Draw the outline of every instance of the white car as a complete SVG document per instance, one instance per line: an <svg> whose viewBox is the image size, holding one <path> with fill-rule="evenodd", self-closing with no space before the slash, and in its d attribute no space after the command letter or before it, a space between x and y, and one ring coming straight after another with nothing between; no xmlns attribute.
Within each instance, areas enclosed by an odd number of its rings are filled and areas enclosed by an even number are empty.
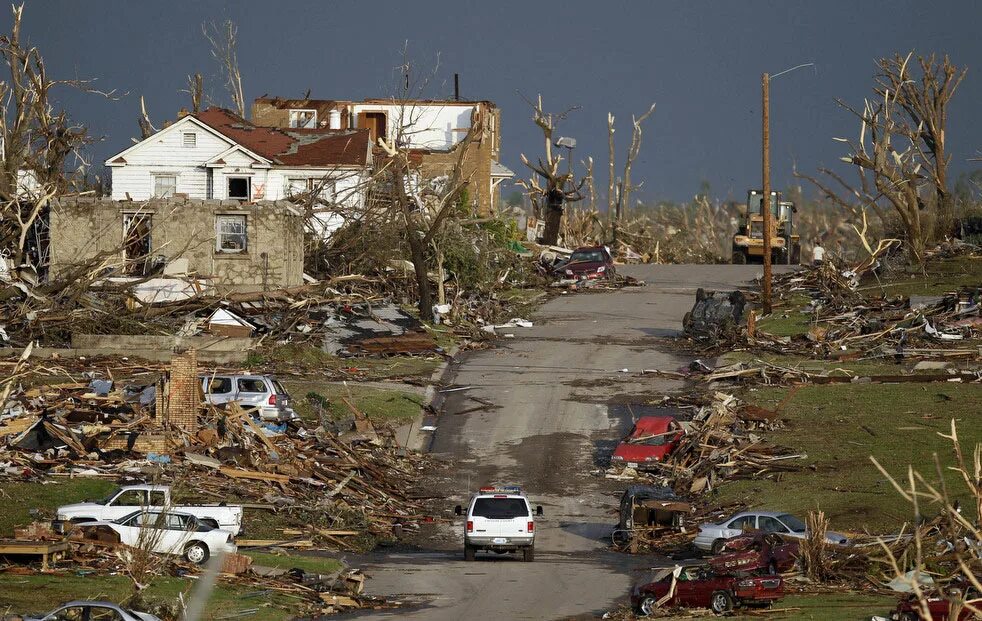
<svg viewBox="0 0 982 621"><path fill-rule="evenodd" d="M526 497L518 487L511 486L502 488L490 487L482 488L471 499L466 512L466 521L464 531L464 561L473 561L478 550L491 551L501 554L521 551L525 562L534 561L535 516L543 515L541 506L536 508L534 513ZM454 510L457 515L465 514L459 504Z"/></svg>
<svg viewBox="0 0 982 621"><path fill-rule="evenodd" d="M169 486L141 485L132 485L118 488L109 494L105 499L72 504L59 507L56 512L56 517L59 522L68 522L77 523L103 521L115 521L139 509L150 511L158 511L171 510L196 516L204 523L230 532L235 535L240 535L243 509L240 505L173 505Z"/></svg>
<svg viewBox="0 0 982 621"><path fill-rule="evenodd" d="M32 616L24 617L24 621L162 621L157 617L151 614L125 609L111 602L103 601L85 601L79 600L67 603L54 610L39 617Z"/></svg>
<svg viewBox="0 0 982 621"><path fill-rule="evenodd" d="M218 529L203 523L193 515L183 513L139 510L132 513L116 521L90 522L78 525L85 532L93 530L108 529L118 534L121 543L134 547L147 548L157 553L183 556L186 561L196 564L204 564L213 553L220 551L235 553L237 549L231 532Z"/></svg>
<svg viewBox="0 0 982 621"><path fill-rule="evenodd" d="M702 524L694 542L696 548L718 554L727 539L738 536L747 530L759 530L766 533L777 533L795 538L804 539L807 535L807 528L804 522L793 515L787 513L764 511L740 512L719 523L713 524ZM848 543L848 539L845 535L832 531L826 531L826 539L829 543L844 545Z"/></svg>

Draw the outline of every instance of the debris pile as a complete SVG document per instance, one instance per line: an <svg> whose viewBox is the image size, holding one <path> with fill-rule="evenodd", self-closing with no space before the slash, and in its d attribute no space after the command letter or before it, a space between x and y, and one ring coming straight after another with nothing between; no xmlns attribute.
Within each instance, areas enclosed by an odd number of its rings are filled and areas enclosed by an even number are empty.
<svg viewBox="0 0 982 621"><path fill-rule="evenodd" d="M749 343L755 348L843 361L861 359L979 359L979 351L968 342L982 337L982 284L962 287L937 296L902 296L871 298L862 296L860 284L875 273L881 264L873 257L849 269L842 269L829 261L803 271L776 276L774 284L774 294L784 300L807 295L811 300L802 312L807 316L811 325L806 334L789 337L775 337L756 328L748 336Z"/></svg>
<svg viewBox="0 0 982 621"><path fill-rule="evenodd" d="M11 393L0 417L0 476L37 480L52 476L83 476L143 478L153 475L160 483L193 480L195 493L224 501L248 500L306 527L297 538L330 548L356 549L343 539L354 536L393 537L393 530L414 529L422 506L412 495L415 483L429 460L397 446L392 429L375 427L365 415L344 399L353 416L337 422L322 414L319 423L295 420L275 425L233 402L217 406L202 400L196 366L185 364L194 352L175 357L169 374L149 386L120 386L100 380L27 389L6 389Z"/></svg>
<svg viewBox="0 0 982 621"><path fill-rule="evenodd" d="M607 478L630 480L642 478L656 485L673 488L677 493L697 495L713 490L722 480L740 478L758 478L802 468L800 460L808 457L764 441L755 431L778 428L783 424L777 412L742 404L734 396L717 392L713 394L711 402L699 408L689 421L678 421L685 432L677 446L662 461L643 464L646 472L639 472L640 465L608 469Z"/></svg>

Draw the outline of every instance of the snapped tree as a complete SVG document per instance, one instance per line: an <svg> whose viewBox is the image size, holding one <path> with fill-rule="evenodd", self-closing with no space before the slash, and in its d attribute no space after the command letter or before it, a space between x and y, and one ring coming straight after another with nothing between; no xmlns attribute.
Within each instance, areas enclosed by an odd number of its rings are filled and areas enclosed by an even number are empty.
<svg viewBox="0 0 982 621"><path fill-rule="evenodd" d="M554 151L554 135L558 122L564 119L575 107L559 114L544 112L541 94L535 104L529 102L533 109L533 120L543 133L544 143L544 161L541 157L534 164L522 153L521 160L533 173L529 179L517 181L526 190L536 210L545 219L545 229L541 240L543 244L553 245L557 243L562 221L563 214L568 203L577 202L583 198L581 191L587 180L586 178L576 179L571 167L565 172L560 172L560 165L563 161L563 157Z"/></svg>
<svg viewBox="0 0 982 621"><path fill-rule="evenodd" d="M947 186L947 167L950 160L945 144L948 105L966 72L954 66L946 56L940 63L933 57L917 57L917 65L912 67L913 52L879 60L873 99L866 99L860 111L839 100L839 104L854 114L861 122L857 139L835 138L849 146L850 152L841 160L855 166L859 177L858 185L850 183L842 176L828 168L820 168L821 178L795 173L813 183L825 197L858 217L869 208L887 224L891 214L895 215L902 227L908 255L913 263L923 265L926 246L933 233L941 239L950 232L953 218L953 200Z"/></svg>

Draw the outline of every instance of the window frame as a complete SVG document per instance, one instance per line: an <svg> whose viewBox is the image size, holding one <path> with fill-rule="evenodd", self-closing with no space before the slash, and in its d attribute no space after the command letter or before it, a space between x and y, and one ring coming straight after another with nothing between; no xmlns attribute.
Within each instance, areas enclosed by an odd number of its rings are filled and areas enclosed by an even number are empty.
<svg viewBox="0 0 982 621"><path fill-rule="evenodd" d="M317 109L289 109L288 124L290 129L316 129L318 121ZM308 113L312 115L308 124L300 125L296 123L302 113Z"/></svg>
<svg viewBox="0 0 982 621"><path fill-rule="evenodd" d="M234 213L226 213L224 214L216 214L215 219L216 243L215 252L221 254L240 255L247 254L249 249L248 232L248 217L246 214ZM235 233L229 233L223 232L222 223L233 219L241 220L242 224L242 247L238 249L223 247L224 235L238 235Z"/></svg>
<svg viewBox="0 0 982 621"><path fill-rule="evenodd" d="M252 177L248 175L225 175L226 191L226 197L228 200L251 201L252 199ZM231 195L230 184L233 180L244 180L246 183L246 197L233 196Z"/></svg>
<svg viewBox="0 0 982 621"><path fill-rule="evenodd" d="M177 194L178 184L178 175L175 173L152 173L151 175L152 195L154 199L164 199L173 198ZM158 180L163 179L164 178L172 178L174 181L173 186L173 190L170 195L162 195L158 193Z"/></svg>

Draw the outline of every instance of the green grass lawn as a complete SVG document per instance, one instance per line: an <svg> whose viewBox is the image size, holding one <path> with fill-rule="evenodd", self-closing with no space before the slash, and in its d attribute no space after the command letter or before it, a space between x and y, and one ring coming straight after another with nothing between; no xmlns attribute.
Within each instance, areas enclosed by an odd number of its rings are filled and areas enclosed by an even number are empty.
<svg viewBox="0 0 982 621"><path fill-rule="evenodd" d="M47 484L23 482L0 481L0 495L4 509L0 513L0 536L11 537L15 526L23 526L38 519L50 519L54 517L54 510L59 506L89 499L104 498L117 484L103 479L83 478L75 478L55 481ZM41 514L37 519L31 515L31 510L40 510Z"/></svg>
<svg viewBox="0 0 982 621"><path fill-rule="evenodd" d="M776 354L766 352L732 351L721 355L716 363L720 366L743 362L752 363L758 360L783 367L799 369L809 372L826 373L833 375L844 375L849 374L866 376L881 375L899 375L907 371L911 371L915 363L901 364L883 358L879 359L846 361L817 360L803 356Z"/></svg>
<svg viewBox="0 0 982 621"><path fill-rule="evenodd" d="M436 354L424 357L412 356L394 356L382 358L344 358L332 355L316 347L309 345L286 344L251 353L246 363L248 367L271 373L305 371L313 373L332 375L351 375L366 379L382 379L402 377L428 377L442 363L442 358ZM439 343L442 337L437 337Z"/></svg>
<svg viewBox="0 0 982 621"><path fill-rule="evenodd" d="M410 421L418 415L423 404L422 396L397 389L387 390L351 382L346 385L306 379L282 379L283 383L294 399L293 407L302 418L309 420L316 420L316 404L307 396L313 392L328 400L327 412L331 417L337 419L351 416L351 410L343 403L342 398L347 398L375 424L401 425Z"/></svg>
<svg viewBox="0 0 982 621"><path fill-rule="evenodd" d="M126 601L133 593L133 583L129 578L122 576L90 575L82 576L70 572L63 575L16 575L0 574L0 611L21 614L33 614L42 613L74 599L102 599L118 603ZM205 618L213 620L230 618L240 612L258 608L258 611L244 618L260 621L285 621L297 615L296 601L286 596L237 585L218 583L207 604ZM185 599L195 581L169 577L157 577L141 597L150 606L162 604L174 606L180 593L185 593Z"/></svg>
<svg viewBox="0 0 982 621"><path fill-rule="evenodd" d="M764 433L766 439L808 455L804 463L815 467L781 475L781 480L739 480L724 484L718 491L718 502L740 501L752 507L793 511L801 516L818 507L830 517L833 529L856 531L893 532L912 517L911 509L868 460L872 454L893 475L903 477L910 463L929 480L937 479L932 455L937 453L944 467L951 463L953 454L950 443L937 433L950 431L950 419L955 418L964 451L968 456L982 439L982 427L979 423L982 384L851 384L806 386L799 389L782 412L790 420L786 429ZM748 389L741 394L746 400L771 408L786 396L788 387ZM945 470L945 479L952 491L962 492L956 473ZM928 517L937 512L938 507L926 506L921 509Z"/></svg>
<svg viewBox="0 0 982 621"><path fill-rule="evenodd" d="M897 598L879 595L846 592L840 593L806 594L792 594L775 603L770 611L762 616L768 619L785 620L834 621L868 621L873 614L886 615L896 606ZM762 614L744 615L737 614L733 619L760 619Z"/></svg>
<svg viewBox="0 0 982 621"><path fill-rule="evenodd" d="M324 574L329 574L342 568L344 564L336 559L321 556L293 555L279 554L249 550L242 550L241 553L253 558L254 564L272 568L287 569L299 568L306 572Z"/></svg>
<svg viewBox="0 0 982 621"><path fill-rule="evenodd" d="M860 292L870 297L924 295L939 295L956 290L962 286L982 286L982 258L969 256L959 257L928 262L926 266L926 276L919 272L895 276L883 281L882 285L876 282L865 284L860 288Z"/></svg>
<svg viewBox="0 0 982 621"><path fill-rule="evenodd" d="M775 306L771 315L759 320L757 326L762 331L777 336L791 336L807 333L812 324L813 317L812 313L804 313L800 311L809 303L811 298L805 294L795 293Z"/></svg>

